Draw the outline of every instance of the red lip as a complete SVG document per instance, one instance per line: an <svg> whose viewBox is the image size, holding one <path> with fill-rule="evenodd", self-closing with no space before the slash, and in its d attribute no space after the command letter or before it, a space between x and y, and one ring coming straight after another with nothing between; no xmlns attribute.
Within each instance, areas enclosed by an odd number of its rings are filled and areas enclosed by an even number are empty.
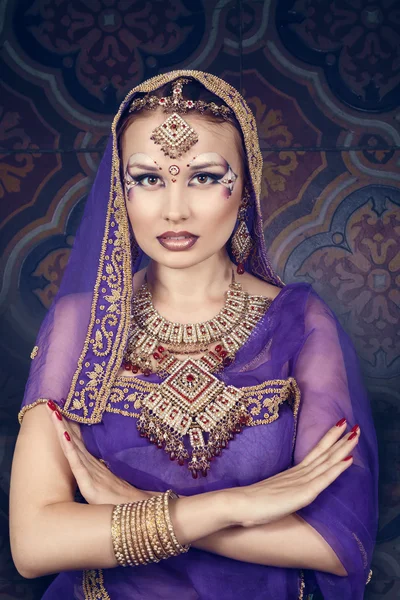
<svg viewBox="0 0 400 600"><path fill-rule="evenodd" d="M159 236L156 237L161 238L180 236L197 237L199 237L187 231L182 231L176 232L172 231L168 231L166 232L165 232Z"/></svg>

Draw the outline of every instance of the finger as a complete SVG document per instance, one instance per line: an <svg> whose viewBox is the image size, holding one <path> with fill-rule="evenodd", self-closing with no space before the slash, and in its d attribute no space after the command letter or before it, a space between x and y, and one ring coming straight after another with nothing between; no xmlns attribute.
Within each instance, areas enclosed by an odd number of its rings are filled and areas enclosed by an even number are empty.
<svg viewBox="0 0 400 600"><path fill-rule="evenodd" d="M315 466L326 460L329 460L331 456L339 455L339 459L342 455L344 453L340 451L343 447L346 453L349 447L349 442L354 441L353 447L357 444L360 438L361 431L358 425L356 430L348 432L331 447L316 459L313 464Z"/></svg>
<svg viewBox="0 0 400 600"><path fill-rule="evenodd" d="M78 483L81 478L85 475L88 476L88 471L84 466L79 455L79 452L73 440L73 435L70 426L62 416L58 409L52 410L49 406L49 415L53 422L63 451L65 456L68 461L74 476Z"/></svg>
<svg viewBox="0 0 400 600"><path fill-rule="evenodd" d="M320 476L325 472L344 460L347 456L352 455L353 451L359 440L359 434L354 437L355 438L349 439L351 434L348 434L341 444L338 445L334 452L327 454L326 458L318 464L314 463L308 467L309 471L306 477L311 481ZM353 459L349 462L353 463Z"/></svg>
<svg viewBox="0 0 400 600"><path fill-rule="evenodd" d="M83 466L91 473L94 468L99 468L100 466L97 458L87 451L86 447L83 440L79 424L69 420L65 419L59 411L55 411L49 410L50 413L54 413L53 421L60 435L61 430L66 440L64 433L66 431L71 439L66 444L73 445L78 456ZM69 446L62 446L67 448ZM53 406L56 406L53 402Z"/></svg>
<svg viewBox="0 0 400 600"><path fill-rule="evenodd" d="M311 491L311 495L312 497L310 502L314 501L317 496L324 490L330 486L338 477L352 465L354 461L354 457L352 455L348 455L352 457L348 460L340 460L322 472L310 482L306 482L305 484L308 490Z"/></svg>
<svg viewBox="0 0 400 600"><path fill-rule="evenodd" d="M310 464L316 460L320 456L329 449L338 441L345 431L347 423L347 421L345 421L339 425L335 425L330 428L322 437L319 441L312 449L304 458L298 466L306 466Z"/></svg>

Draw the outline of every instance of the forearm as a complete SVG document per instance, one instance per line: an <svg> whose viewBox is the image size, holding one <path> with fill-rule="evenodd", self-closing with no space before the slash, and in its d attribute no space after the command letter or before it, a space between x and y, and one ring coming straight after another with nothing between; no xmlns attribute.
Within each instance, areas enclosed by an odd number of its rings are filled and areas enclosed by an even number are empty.
<svg viewBox="0 0 400 600"><path fill-rule="evenodd" d="M193 547L241 561L279 567L312 569L319 570L343 576L348 574L332 549L320 534L295 513L280 520L267 524L246 528L236 526L216 532L193 543Z"/></svg>
<svg viewBox="0 0 400 600"><path fill-rule="evenodd" d="M92 505L69 502L48 505L43 507L29 525L29 530L17 541L24 546L18 548L16 553L19 570L24 577L32 578L63 571L114 567L118 565L114 555L111 532L112 504ZM182 544L192 543L196 539L203 538L231 524L227 516L226 504L223 493L216 491L170 501L170 511L171 519L178 541Z"/></svg>

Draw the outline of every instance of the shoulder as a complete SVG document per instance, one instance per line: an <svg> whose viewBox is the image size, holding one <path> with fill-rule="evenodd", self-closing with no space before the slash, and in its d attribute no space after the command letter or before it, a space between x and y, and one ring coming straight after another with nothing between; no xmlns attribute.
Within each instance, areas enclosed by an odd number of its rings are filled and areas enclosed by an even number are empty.
<svg viewBox="0 0 400 600"><path fill-rule="evenodd" d="M266 297L272 299L272 300L276 298L282 290L283 288L274 285L266 282L251 274L246 272L242 275L236 276L236 280L241 283L245 291L252 295L258 295Z"/></svg>
<svg viewBox="0 0 400 600"><path fill-rule="evenodd" d="M247 272L237 277L237 278L243 285L244 290L253 295L257 295L264 296L274 301L279 295L279 305L283 307L288 303L291 304L295 303L298 306L304 306L313 292L313 288L309 283L303 282L297 282L283 285L282 287L277 286L262 280L255 276Z"/></svg>

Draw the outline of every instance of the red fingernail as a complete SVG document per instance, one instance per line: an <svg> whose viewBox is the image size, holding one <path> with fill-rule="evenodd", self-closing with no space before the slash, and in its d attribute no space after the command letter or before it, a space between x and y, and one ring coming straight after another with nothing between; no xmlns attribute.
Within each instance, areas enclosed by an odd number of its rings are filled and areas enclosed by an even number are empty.
<svg viewBox="0 0 400 600"><path fill-rule="evenodd" d="M346 422L346 418L343 418L337 422L336 425L338 427L339 427L345 423Z"/></svg>
<svg viewBox="0 0 400 600"><path fill-rule="evenodd" d="M67 431L64 431L64 435L67 440L70 441L71 439Z"/></svg>
<svg viewBox="0 0 400 600"><path fill-rule="evenodd" d="M352 455L350 455L345 458L341 460L345 461L350 460L352 457Z"/></svg>
<svg viewBox="0 0 400 600"><path fill-rule="evenodd" d="M62 416L60 412L57 410L55 410L55 414L59 420L62 420Z"/></svg>
<svg viewBox="0 0 400 600"><path fill-rule="evenodd" d="M55 404L52 400L48 400L47 404L52 411L56 410L56 408L57 408Z"/></svg>
<svg viewBox="0 0 400 600"><path fill-rule="evenodd" d="M353 439L357 436L357 432L355 431L349 436L348 441L349 441Z"/></svg>
<svg viewBox="0 0 400 600"><path fill-rule="evenodd" d="M354 432L358 430L359 429L359 425L357 423L356 426L355 424L351 430L351 432Z"/></svg>

